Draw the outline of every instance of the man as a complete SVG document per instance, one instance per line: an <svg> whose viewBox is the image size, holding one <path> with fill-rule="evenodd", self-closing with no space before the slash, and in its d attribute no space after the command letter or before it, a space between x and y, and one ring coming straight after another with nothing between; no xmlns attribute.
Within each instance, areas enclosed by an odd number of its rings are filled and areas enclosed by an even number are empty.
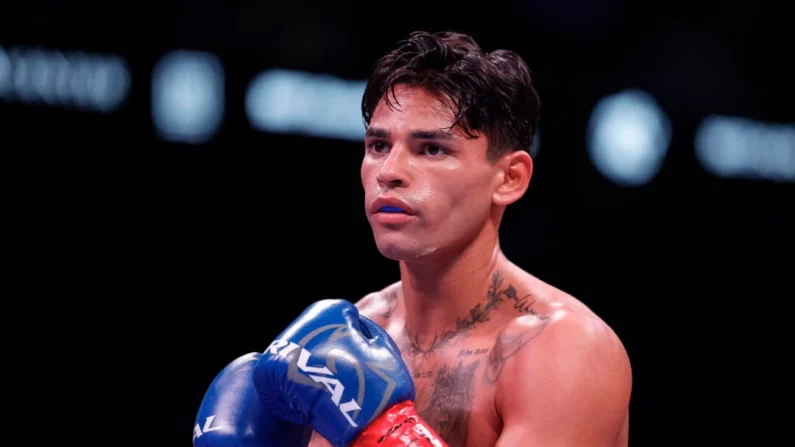
<svg viewBox="0 0 795 447"><path fill-rule="evenodd" d="M361 177L365 194L365 209L380 253L399 262L400 281L361 299L355 306L364 318L350 317L348 309L333 314L329 321L346 323L352 333L371 334L340 348L346 356L367 360L388 356L389 344L367 340L393 339L405 366L392 366L411 375L414 384L398 378L401 399L411 401L417 415L411 419L450 446L590 446L619 447L628 445L628 409L631 391L631 368L623 345L609 326L578 300L527 273L509 261L500 249L498 233L505 208L525 195L534 168L530 153L538 121L539 103L527 66L517 54L504 50L484 53L469 36L453 33L414 33L375 65L361 104L367 127ZM311 368L312 349L321 350L321 345L287 344L290 334L299 334L307 340L327 317L310 308L265 353L256 379L259 395L279 417L300 424L337 416L333 409L307 417L318 406L319 397L305 398L287 374L288 362L279 365L279 354L302 352L303 366ZM327 376L314 376L324 381L342 413L343 388L329 385L333 372L326 368ZM354 435L337 433L333 423L321 429L334 435L333 445L347 445ZM310 447L329 445L322 435L313 432ZM368 318L385 330L387 338L368 328ZM383 405L367 413L369 423L382 412Z"/></svg>
<svg viewBox="0 0 795 447"><path fill-rule="evenodd" d="M367 126L361 176L365 194L365 206L379 252L400 264L401 281L358 301L357 308L384 328L397 343L413 375L417 393L415 404L422 416L449 446L627 446L631 372L627 354L614 332L580 301L521 270L504 256L499 246L498 229L506 207L523 197L532 175L533 163L529 154L538 123L539 103L527 66L517 54L507 51L482 52L470 37L458 34L415 33L376 64L363 98L363 113Z"/></svg>

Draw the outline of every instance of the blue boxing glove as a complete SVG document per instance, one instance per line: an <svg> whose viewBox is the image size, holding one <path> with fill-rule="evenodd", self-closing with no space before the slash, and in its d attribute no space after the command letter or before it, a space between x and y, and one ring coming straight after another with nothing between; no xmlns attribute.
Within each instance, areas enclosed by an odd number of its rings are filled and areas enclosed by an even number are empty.
<svg viewBox="0 0 795 447"><path fill-rule="evenodd" d="M261 403L256 394L253 381L253 372L261 353L251 353L238 358L226 366L215 378L206 392L197 416L193 436L193 447L270 447L293 446L304 447L308 445L312 430L310 426L287 423L271 414Z"/></svg>
<svg viewBox="0 0 795 447"><path fill-rule="evenodd" d="M309 424L335 447L346 447L359 438L380 438L387 435L390 429L382 421L380 416L394 412L389 421L401 418L412 421L406 426L419 424L413 405L415 390L410 373L397 347L385 331L369 319L360 315L355 306L348 301L328 299L317 302L308 308L271 343L258 362L254 374L256 388L262 402L278 416L297 424ZM372 427L377 427L378 433L372 433Z"/></svg>

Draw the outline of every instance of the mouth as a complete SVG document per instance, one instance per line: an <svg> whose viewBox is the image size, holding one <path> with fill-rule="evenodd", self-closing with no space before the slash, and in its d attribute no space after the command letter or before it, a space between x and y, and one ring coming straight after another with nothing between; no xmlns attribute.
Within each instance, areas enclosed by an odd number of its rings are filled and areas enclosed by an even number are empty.
<svg viewBox="0 0 795 447"><path fill-rule="evenodd" d="M379 197L370 203L369 212L373 214L380 214L411 215L415 215L415 210L410 204L395 197Z"/></svg>
<svg viewBox="0 0 795 447"><path fill-rule="evenodd" d="M393 203L380 205L373 214L374 221L385 227L395 229L399 228L411 221L415 217L411 209L409 209L401 203L394 203L398 201L390 201Z"/></svg>
<svg viewBox="0 0 795 447"><path fill-rule="evenodd" d="M378 212L389 213L406 213L406 211L399 207L395 206L382 206L378 211Z"/></svg>

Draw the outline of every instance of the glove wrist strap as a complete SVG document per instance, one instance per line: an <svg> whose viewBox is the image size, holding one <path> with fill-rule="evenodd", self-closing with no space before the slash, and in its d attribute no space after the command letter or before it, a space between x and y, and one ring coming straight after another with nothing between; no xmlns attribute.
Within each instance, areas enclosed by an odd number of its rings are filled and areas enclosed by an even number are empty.
<svg viewBox="0 0 795 447"><path fill-rule="evenodd" d="M448 447L446 443L440 438L428 424L419 417L412 402L406 401L395 405L383 413L366 428L350 446L355 447L401 447L408 446L431 447Z"/></svg>

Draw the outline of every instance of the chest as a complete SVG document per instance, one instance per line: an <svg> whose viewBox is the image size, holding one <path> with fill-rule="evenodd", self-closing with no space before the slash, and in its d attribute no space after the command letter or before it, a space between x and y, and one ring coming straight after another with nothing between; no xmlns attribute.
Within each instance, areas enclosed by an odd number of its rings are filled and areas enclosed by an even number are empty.
<svg viewBox="0 0 795 447"><path fill-rule="evenodd" d="M421 417L434 428L450 447L490 447L494 445L501 429L501 421L495 409L495 396L496 386L488 379L489 363L489 355L492 349L489 343L470 340L430 351L404 343L401 349L414 379L416 394L415 405Z"/></svg>

